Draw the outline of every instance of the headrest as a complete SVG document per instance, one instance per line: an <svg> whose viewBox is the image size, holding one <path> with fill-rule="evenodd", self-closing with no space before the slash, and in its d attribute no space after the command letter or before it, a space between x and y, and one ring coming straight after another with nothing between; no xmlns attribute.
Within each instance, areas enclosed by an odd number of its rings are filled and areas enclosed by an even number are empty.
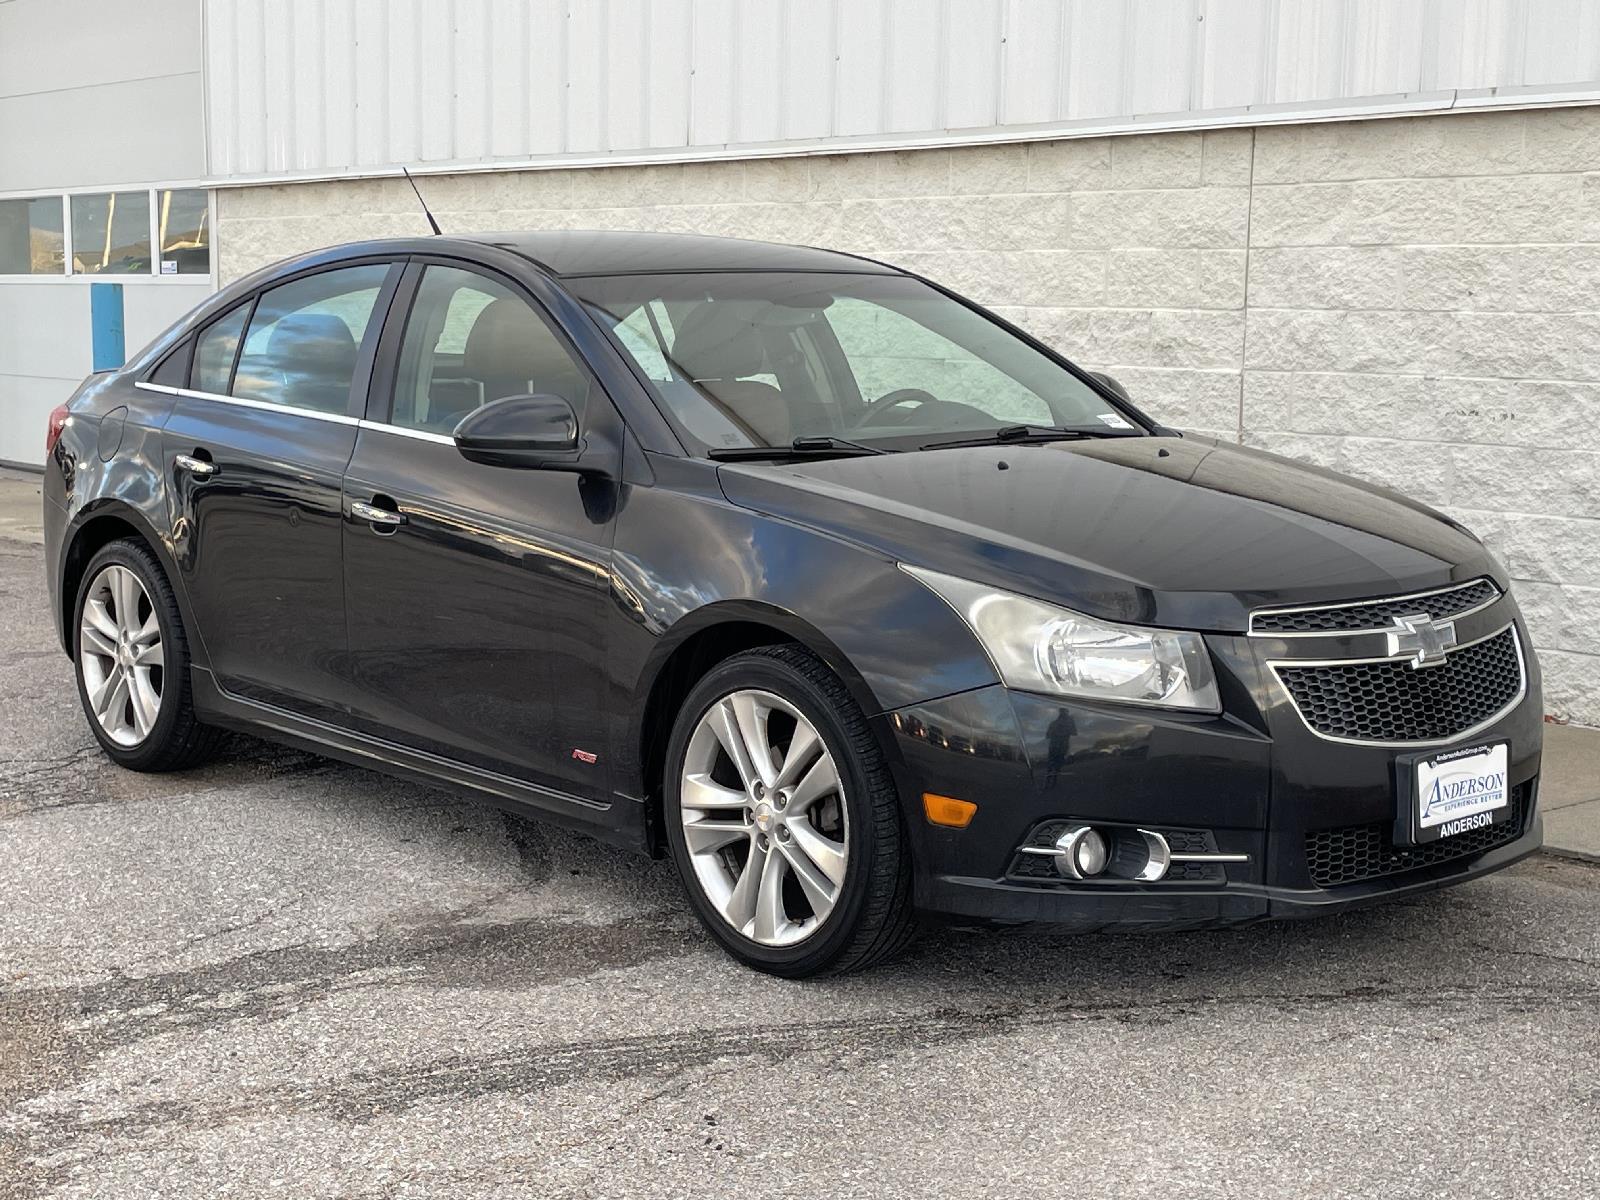
<svg viewBox="0 0 1600 1200"><path fill-rule="evenodd" d="M357 344L347 324L335 314L299 312L287 315L275 324L269 337L267 351L269 357L281 363L300 363L310 366L348 371L353 368L357 350Z"/></svg>
<svg viewBox="0 0 1600 1200"><path fill-rule="evenodd" d="M698 380L732 380L760 373L766 365L765 344L757 321L768 305L725 301L705 301L692 311L677 329L672 354L673 359L690 378Z"/></svg>
<svg viewBox="0 0 1600 1200"><path fill-rule="evenodd" d="M567 350L525 302L512 297L501 297L490 302L479 312L468 335L463 352L463 373L485 384L485 401L530 390L561 395L581 409L586 387L584 378Z"/></svg>
<svg viewBox="0 0 1600 1200"><path fill-rule="evenodd" d="M469 332L463 351L463 368L468 375L481 378L522 370L538 347L549 340L548 333L525 303L512 297L501 297L492 301L479 312Z"/></svg>

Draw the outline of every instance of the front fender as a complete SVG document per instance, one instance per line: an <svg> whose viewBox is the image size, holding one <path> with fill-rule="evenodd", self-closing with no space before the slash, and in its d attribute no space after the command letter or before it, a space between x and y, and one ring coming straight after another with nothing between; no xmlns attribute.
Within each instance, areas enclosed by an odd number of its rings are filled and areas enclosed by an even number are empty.
<svg viewBox="0 0 1600 1200"><path fill-rule="evenodd" d="M958 615L943 601L881 554L791 522L736 507L721 495L711 463L659 459L653 486L630 488L618 517L611 592L623 619L609 659L615 698L613 744L620 750L637 748L651 688L676 649L695 635L718 624L750 623L768 626L807 646L834 669L869 716L934 698L993 684L998 680L987 655ZM617 753L617 790L639 795L633 753Z"/></svg>

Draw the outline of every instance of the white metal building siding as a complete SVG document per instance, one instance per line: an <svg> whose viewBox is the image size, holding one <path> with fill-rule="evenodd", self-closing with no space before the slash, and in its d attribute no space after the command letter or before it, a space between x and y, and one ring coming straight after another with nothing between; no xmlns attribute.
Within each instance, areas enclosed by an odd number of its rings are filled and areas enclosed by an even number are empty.
<svg viewBox="0 0 1600 1200"><path fill-rule="evenodd" d="M1211 124L1538 102L1600 95L1600 5L1591 0L207 0L210 170L218 179L335 174L407 164L503 164L608 157L676 158L854 143L876 146Z"/></svg>

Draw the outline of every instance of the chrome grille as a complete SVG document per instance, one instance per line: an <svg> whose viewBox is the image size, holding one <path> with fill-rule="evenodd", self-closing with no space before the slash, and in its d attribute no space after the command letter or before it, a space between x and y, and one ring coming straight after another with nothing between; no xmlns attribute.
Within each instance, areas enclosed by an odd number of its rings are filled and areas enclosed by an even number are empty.
<svg viewBox="0 0 1600 1200"><path fill-rule="evenodd" d="M1436 620L1445 620L1482 608L1499 598L1500 590L1489 579L1479 579L1454 588L1433 592L1357 603L1305 608L1256 611L1251 617L1250 632L1254 634L1310 634L1358 632L1383 630L1393 625L1398 617L1425 614Z"/></svg>
<svg viewBox="0 0 1600 1200"><path fill-rule="evenodd" d="M1509 626L1490 637L1452 650L1442 665L1415 669L1407 659L1310 664L1278 663L1273 665L1306 725L1321 736L1344 742L1420 743L1450 740L1491 722L1519 700L1525 689L1525 671L1515 627Z"/></svg>

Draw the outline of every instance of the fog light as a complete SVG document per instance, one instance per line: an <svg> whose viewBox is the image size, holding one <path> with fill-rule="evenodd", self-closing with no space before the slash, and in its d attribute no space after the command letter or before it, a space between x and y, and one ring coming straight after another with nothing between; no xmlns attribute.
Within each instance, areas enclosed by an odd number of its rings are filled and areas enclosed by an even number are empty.
<svg viewBox="0 0 1600 1200"><path fill-rule="evenodd" d="M1068 829L1056 842L1054 860L1058 872L1071 879L1085 879L1100 875L1106 868L1110 855L1110 845L1105 835L1090 826L1079 826Z"/></svg>

